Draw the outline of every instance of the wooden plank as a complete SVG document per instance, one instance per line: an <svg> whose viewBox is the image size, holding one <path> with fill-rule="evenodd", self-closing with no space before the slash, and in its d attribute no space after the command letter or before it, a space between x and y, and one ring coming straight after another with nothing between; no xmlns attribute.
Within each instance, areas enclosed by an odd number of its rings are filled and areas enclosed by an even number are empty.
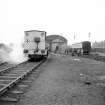
<svg viewBox="0 0 105 105"><path fill-rule="evenodd" d="M24 91L13 90L11 91L9 91L9 93L18 94L22 94L23 92Z"/></svg>
<svg viewBox="0 0 105 105"><path fill-rule="evenodd" d="M17 102L19 100L17 98L9 97L1 97L0 100L3 101L13 102Z"/></svg>

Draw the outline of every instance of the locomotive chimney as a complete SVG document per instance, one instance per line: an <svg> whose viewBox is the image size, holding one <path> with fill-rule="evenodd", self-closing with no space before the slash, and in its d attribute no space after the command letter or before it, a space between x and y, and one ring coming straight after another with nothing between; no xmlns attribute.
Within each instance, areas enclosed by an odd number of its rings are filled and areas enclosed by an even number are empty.
<svg viewBox="0 0 105 105"><path fill-rule="evenodd" d="M40 41L40 37L36 37L35 36L34 41L37 45L36 52L38 52L39 48L38 49L38 45Z"/></svg>

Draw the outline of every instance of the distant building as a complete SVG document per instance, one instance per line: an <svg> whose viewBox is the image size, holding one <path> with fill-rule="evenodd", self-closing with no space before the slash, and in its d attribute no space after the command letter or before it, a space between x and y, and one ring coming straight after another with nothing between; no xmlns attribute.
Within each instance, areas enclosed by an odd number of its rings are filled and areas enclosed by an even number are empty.
<svg viewBox="0 0 105 105"><path fill-rule="evenodd" d="M50 47L49 46L50 50L50 51L57 52L62 52L60 53L64 52L65 47L66 49L67 43L67 39L62 36L58 35L49 35L48 37L47 35L46 41L47 39L47 43L48 43Z"/></svg>
<svg viewBox="0 0 105 105"><path fill-rule="evenodd" d="M95 41L92 45L92 48L105 48L105 39L104 41L96 42Z"/></svg>

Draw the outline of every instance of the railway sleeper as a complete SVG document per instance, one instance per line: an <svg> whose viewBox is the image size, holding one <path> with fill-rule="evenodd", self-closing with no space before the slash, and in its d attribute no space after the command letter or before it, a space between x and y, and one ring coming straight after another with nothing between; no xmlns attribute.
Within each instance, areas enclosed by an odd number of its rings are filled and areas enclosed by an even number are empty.
<svg viewBox="0 0 105 105"><path fill-rule="evenodd" d="M13 74L20 74L21 75L27 73L29 71L17 72L13 71L15 72L10 73Z"/></svg>
<svg viewBox="0 0 105 105"><path fill-rule="evenodd" d="M6 93L0 97L0 101L11 102L17 102L19 99L19 95L18 94L14 94Z"/></svg>
<svg viewBox="0 0 105 105"><path fill-rule="evenodd" d="M0 80L4 79L5 80L13 80L17 78L17 77L5 76L0 76Z"/></svg>
<svg viewBox="0 0 105 105"><path fill-rule="evenodd" d="M17 84L19 81L20 83L20 80L24 78L24 77L30 73L32 73L30 72L34 70L32 69L35 69L41 65L45 60L41 61L43 62L40 62L35 66L31 69L24 72L25 73L17 74L10 74L9 75L18 76L20 76L15 79L11 81L10 79L8 84L1 83L3 84L1 85L2 87L0 90L0 96L4 93L6 93L9 89L10 91L10 88ZM8 75L8 74L4 74L4 76ZM8 96L7 99L10 99L12 97L9 98ZM1 80L2 83L4 80ZM5 99L7 98L3 99L6 101ZM7 82L9 81L4 81ZM28 81L31 82L33 81ZM4 86L4 87L3 88L3 86ZM16 98L16 100L17 100L17 99Z"/></svg>
<svg viewBox="0 0 105 105"><path fill-rule="evenodd" d="M19 99L18 98L6 97L2 97L0 100L0 101L4 101L13 102L17 102Z"/></svg>
<svg viewBox="0 0 105 105"><path fill-rule="evenodd" d="M18 66L12 66L14 67L9 67L5 69L0 70L0 74L4 74L6 72L11 70L16 67Z"/></svg>
<svg viewBox="0 0 105 105"><path fill-rule="evenodd" d="M13 90L9 91L9 93L16 94L22 94L23 92L24 91L16 90Z"/></svg>
<svg viewBox="0 0 105 105"><path fill-rule="evenodd" d="M28 86L28 85L21 83L23 84L19 84L18 87L21 88L27 88Z"/></svg>
<svg viewBox="0 0 105 105"><path fill-rule="evenodd" d="M20 76L20 74L4 74L3 76L18 77ZM2 75L1 76L2 76Z"/></svg>
<svg viewBox="0 0 105 105"><path fill-rule="evenodd" d="M8 96L4 96L3 98L2 96L0 100L3 101L5 101L16 102L20 99L18 98L16 98ZM12 90L14 91L10 91L10 93L15 94L22 94L24 92L22 91ZM13 83L5 89L5 91L9 90L14 84L16 82ZM17 82L25 76L21 76L21 78L19 78L15 81ZM4 91L3 90L3 92L4 92Z"/></svg>

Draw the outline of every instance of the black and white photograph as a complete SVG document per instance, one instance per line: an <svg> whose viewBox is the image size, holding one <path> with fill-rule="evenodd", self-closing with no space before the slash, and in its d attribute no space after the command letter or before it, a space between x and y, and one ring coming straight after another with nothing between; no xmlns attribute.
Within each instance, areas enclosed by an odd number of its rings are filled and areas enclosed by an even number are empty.
<svg viewBox="0 0 105 105"><path fill-rule="evenodd" d="M105 0L0 0L0 105L105 105Z"/></svg>

